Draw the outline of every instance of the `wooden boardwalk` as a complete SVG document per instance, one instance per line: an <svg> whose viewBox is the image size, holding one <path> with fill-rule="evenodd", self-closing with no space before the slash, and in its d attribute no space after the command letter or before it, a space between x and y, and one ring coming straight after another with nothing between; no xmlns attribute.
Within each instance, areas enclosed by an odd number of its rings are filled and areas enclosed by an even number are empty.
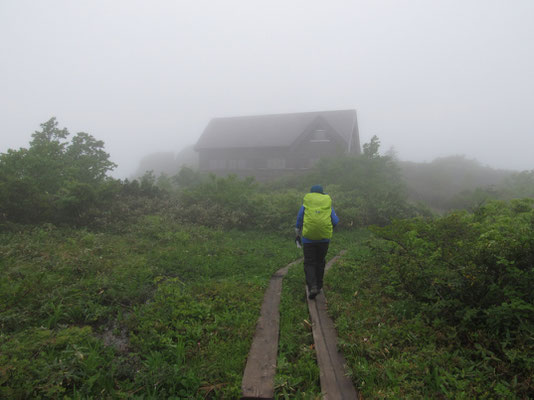
<svg viewBox="0 0 534 400"><path fill-rule="evenodd" d="M264 296L264 300L242 380L242 399L274 399L274 378L276 371L276 367L279 333L279 305L283 278L292 265L302 262L301 258L276 272L272 277L268 288ZM346 363L343 356L337 349L337 336L334 325L327 313L326 300L322 291L314 300L307 300L312 324L312 330L320 373L321 391L325 400L339 400L358 399L358 395L350 379L346 376L345 369ZM325 272L331 267L344 252L342 252L327 264Z"/></svg>
<svg viewBox="0 0 534 400"><path fill-rule="evenodd" d="M325 400L349 400L358 399L358 395L353 385L351 380L346 374L346 362L342 354L337 348L337 334L332 319L328 316L325 295L321 292L314 300L307 299L312 325L312 330L320 373L321 391ZM330 268L344 252L341 252L339 256L334 257L326 266L325 274ZM306 287L306 293L308 296L308 291Z"/></svg>
<svg viewBox="0 0 534 400"><path fill-rule="evenodd" d="M279 269L271 278L269 286L265 293L263 302L255 333L249 354L247 360L242 382L242 399L272 399L274 396L274 378L276 371L279 331L279 307L283 277L287 274L288 270L291 266L302 262L301 258L283 268Z"/></svg>

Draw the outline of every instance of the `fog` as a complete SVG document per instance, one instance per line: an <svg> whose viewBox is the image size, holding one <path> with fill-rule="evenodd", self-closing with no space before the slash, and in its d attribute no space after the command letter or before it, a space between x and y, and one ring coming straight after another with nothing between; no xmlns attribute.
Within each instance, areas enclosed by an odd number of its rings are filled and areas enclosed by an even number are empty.
<svg viewBox="0 0 534 400"><path fill-rule="evenodd" d="M497 168L534 169L532 154L534 143L534 0L482 0L254 1L250 0L200 1L59 1L1 0L0 5L0 121L0 151L27 146L33 131L54 115L72 134L83 130L104 141L113 161L120 165L112 175L125 178L134 172L145 155L156 152L178 152L185 146L194 144L212 117L344 109L357 109L362 144L377 134L385 151L393 146L401 160L428 161L441 156L461 154Z"/></svg>

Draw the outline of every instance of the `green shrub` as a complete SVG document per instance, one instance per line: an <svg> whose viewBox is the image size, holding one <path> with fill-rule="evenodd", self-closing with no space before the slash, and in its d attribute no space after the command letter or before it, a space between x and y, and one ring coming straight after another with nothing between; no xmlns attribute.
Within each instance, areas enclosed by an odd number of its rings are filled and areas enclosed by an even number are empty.
<svg viewBox="0 0 534 400"><path fill-rule="evenodd" d="M46 222L75 224L85 222L80 216L87 213L88 209L99 206L98 190L100 185L105 184L107 178L106 173L117 166L109 160L109 156L104 150L104 143L83 132L77 133L70 141L66 140L70 134L67 129L59 129L55 117L40 125L43 130L34 132L28 149L10 150L6 153L0 155L0 203L2 207L0 214L0 220L19 223L41 223Z"/></svg>
<svg viewBox="0 0 534 400"><path fill-rule="evenodd" d="M316 168L308 177L309 182L322 182L326 191L333 197L335 209L345 227L361 227L373 224L384 225L395 219L415 216L418 210L407 201L406 189L398 168L390 157L374 154L358 156L345 156L325 159L321 159Z"/></svg>
<svg viewBox="0 0 534 400"><path fill-rule="evenodd" d="M264 291L272 273L295 258L295 246L289 238L264 232L223 231L199 226L189 226L164 215L141 216L138 222L125 227L120 234L56 227L51 224L0 234L0 247L2 275L0 282L0 398L134 398L237 398L244 367Z"/></svg>
<svg viewBox="0 0 534 400"><path fill-rule="evenodd" d="M217 177L211 174L206 180L184 188L178 192L178 199L179 207L175 209L177 218L188 223L194 223L206 226L230 229L289 230L294 223L300 205L301 195L297 191L290 189L282 191L270 191L260 185L251 178L241 179L234 175L226 177Z"/></svg>
<svg viewBox="0 0 534 400"><path fill-rule="evenodd" d="M8 399L45 398L60 398L69 394L76 393L86 396L92 394L97 387L100 393L109 392L114 388L112 359L114 354L111 348L106 349L100 341L94 337L91 327L67 327L56 330L52 330L42 327L29 329L10 336L0 334L0 365L2 369L0 376L0 397Z"/></svg>
<svg viewBox="0 0 534 400"><path fill-rule="evenodd" d="M534 341L530 333L534 330L534 269L534 200L526 199L508 202L491 202L480 208L474 213L458 212L433 220L417 219L397 221L386 227L372 229L376 234L389 242L388 250L382 253L383 277L387 295L402 301L411 314L420 314L428 325L441 330L447 330L462 346L473 349L473 357L487 361L506 379L517 380L524 389L523 393L532 395L534 391L528 382L534 371Z"/></svg>

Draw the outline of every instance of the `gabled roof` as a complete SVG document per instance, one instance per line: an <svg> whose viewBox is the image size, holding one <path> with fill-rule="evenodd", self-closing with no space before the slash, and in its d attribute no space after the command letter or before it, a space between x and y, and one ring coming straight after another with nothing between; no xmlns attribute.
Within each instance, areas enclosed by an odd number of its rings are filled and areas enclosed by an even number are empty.
<svg viewBox="0 0 534 400"><path fill-rule="evenodd" d="M317 118L322 117L349 145L354 131L357 132L356 110L339 110L335 111L328 111L282 114L217 118L211 120L196 144L195 150L210 149L233 148L280 147L286 147L292 145L308 126L314 122Z"/></svg>

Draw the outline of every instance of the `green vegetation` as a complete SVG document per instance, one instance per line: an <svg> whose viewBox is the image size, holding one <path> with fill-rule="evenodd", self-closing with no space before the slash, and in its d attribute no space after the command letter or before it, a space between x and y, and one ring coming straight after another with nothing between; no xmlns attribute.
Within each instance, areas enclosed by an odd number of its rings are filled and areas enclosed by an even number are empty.
<svg viewBox="0 0 534 400"><path fill-rule="evenodd" d="M409 174L390 157L379 155L380 141L375 137L365 146L363 156L321 160L308 174L262 184L250 179L204 175L186 167L174 176L147 174L134 181L112 179L106 174L113 168L102 142L85 133L78 133L68 142L69 132L52 119L33 135L29 148L0 153L0 398L238 398L243 370L265 290L272 272L302 256L292 243L292 227L303 196L312 184L321 183L332 198L341 223L330 246L330 258L344 248L349 251L327 276L325 284L329 308L338 329L352 379L365 398L534 398L534 293L534 222L533 199L511 200L521 197L534 197L534 172L493 174L501 180L488 188L487 169L461 160L441 160L425 171L413 166L412 176L433 184L416 193ZM302 265L295 265L284 280L281 304L281 323L276 390L276 398L318 399L321 390L305 296ZM428 209L445 211L455 207L467 209L436 217ZM458 184L460 170L467 177Z"/></svg>
<svg viewBox="0 0 534 400"><path fill-rule="evenodd" d="M69 144L67 140L69 133L67 129L59 129L57 121L53 118L41 125L42 130L34 132L29 149L11 150L0 156L0 203L2 207L1 219L25 223L60 222L81 223L86 221L88 212L99 205L107 199L106 174L115 167L103 149L104 143L83 132L76 134Z"/></svg>
<svg viewBox="0 0 534 400"><path fill-rule="evenodd" d="M275 399L320 399L321 391L319 377L319 370L317 364L310 319L307 306L305 288L305 279L303 266L301 262L290 269L283 282L280 310L280 326L279 349L277 368L277 374L275 378ZM359 231L353 232L336 232L336 239L331 243L327 258L331 259L342 250L348 248L363 233Z"/></svg>
<svg viewBox="0 0 534 400"><path fill-rule="evenodd" d="M531 288L534 283L534 212L532 199L507 203L491 202L473 214L462 212L433 220L417 219L397 221L386 227L373 229L377 238L354 247L341 265L326 278L332 313L342 340L342 347L352 370L352 374L365 398L531 398L534 394L534 339L534 298Z"/></svg>
<svg viewBox="0 0 534 400"><path fill-rule="evenodd" d="M311 328L311 323L307 308L303 265L300 263L290 269L283 282L280 310L280 324L279 351L277 363L277 374L275 378L275 397L279 399L312 399L319 398L321 392L319 378L319 371L316 360L313 338Z"/></svg>
<svg viewBox="0 0 534 400"><path fill-rule="evenodd" d="M242 373L266 285L272 273L295 258L295 251L281 236L255 233L226 232L168 222L158 217L148 217L125 234L92 233L84 230L66 230L46 226L15 234L7 233L0 236L0 251L2 257L0 362L1 368L0 397L11 398L74 396L129 397L135 394L158 398L174 396L204 398L209 391L211 398L233 398L238 397Z"/></svg>

